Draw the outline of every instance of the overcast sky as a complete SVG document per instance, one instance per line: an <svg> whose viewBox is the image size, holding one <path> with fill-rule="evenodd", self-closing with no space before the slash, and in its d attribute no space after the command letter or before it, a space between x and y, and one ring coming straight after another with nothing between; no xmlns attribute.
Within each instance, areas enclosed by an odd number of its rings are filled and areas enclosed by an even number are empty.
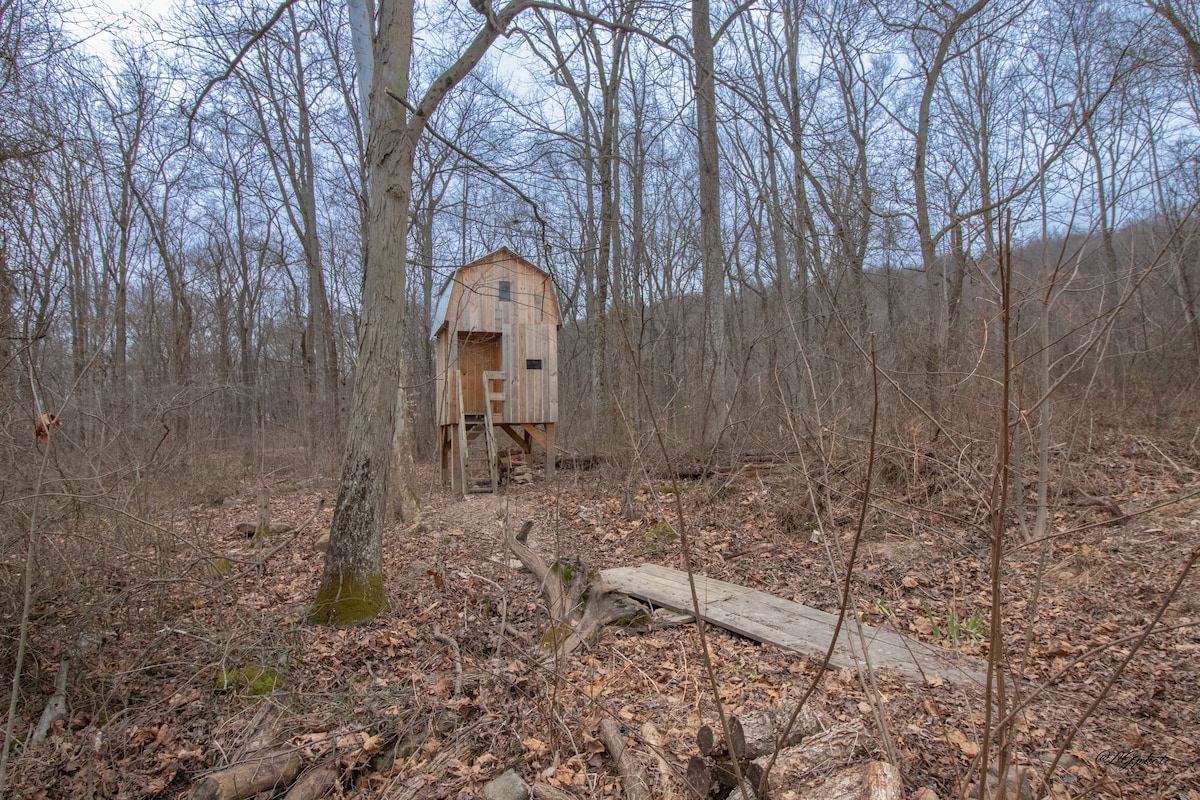
<svg viewBox="0 0 1200 800"><path fill-rule="evenodd" d="M179 8L187 0L98 0L93 4L79 3L74 14L66 16L68 24L92 51L100 55L108 55L112 41L116 38L131 35L139 28L138 21L144 17L160 20Z"/></svg>

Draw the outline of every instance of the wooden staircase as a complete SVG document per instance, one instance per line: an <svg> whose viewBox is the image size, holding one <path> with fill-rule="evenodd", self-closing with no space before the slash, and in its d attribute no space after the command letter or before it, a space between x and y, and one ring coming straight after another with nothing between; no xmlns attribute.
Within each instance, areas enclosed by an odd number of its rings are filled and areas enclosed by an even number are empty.
<svg viewBox="0 0 1200 800"><path fill-rule="evenodd" d="M465 413L462 396L462 372L456 372L459 418L459 448L461 455L459 480L463 493L496 493L499 481L499 467L495 429L496 423L502 423L504 416L504 372L484 371L483 376L483 395L485 399L485 413Z"/></svg>

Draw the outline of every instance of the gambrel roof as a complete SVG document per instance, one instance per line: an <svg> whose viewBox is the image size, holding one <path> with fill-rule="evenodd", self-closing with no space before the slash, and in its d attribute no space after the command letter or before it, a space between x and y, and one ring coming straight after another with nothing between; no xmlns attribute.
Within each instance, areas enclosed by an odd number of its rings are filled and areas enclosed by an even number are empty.
<svg viewBox="0 0 1200 800"><path fill-rule="evenodd" d="M516 271L536 276L536 280L545 287L538 306L538 322L550 323L561 327L561 318L557 304L552 275L505 247L499 249L458 269L448 277L439 291L433 314L432 327L435 337L446 326L452 303L457 307L461 305L461 298L464 291L477 291L476 282L472 280L472 274L482 272L493 267L507 269L515 267Z"/></svg>

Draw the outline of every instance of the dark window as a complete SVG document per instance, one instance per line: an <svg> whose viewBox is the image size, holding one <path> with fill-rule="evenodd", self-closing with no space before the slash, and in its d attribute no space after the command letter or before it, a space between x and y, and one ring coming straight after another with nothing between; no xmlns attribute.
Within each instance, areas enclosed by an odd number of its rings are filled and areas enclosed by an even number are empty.
<svg viewBox="0 0 1200 800"><path fill-rule="evenodd" d="M542 359L526 359L526 369L531 370L542 370Z"/></svg>
<svg viewBox="0 0 1200 800"><path fill-rule="evenodd" d="M503 302L511 301L511 283L508 281L499 281L499 290L498 299Z"/></svg>

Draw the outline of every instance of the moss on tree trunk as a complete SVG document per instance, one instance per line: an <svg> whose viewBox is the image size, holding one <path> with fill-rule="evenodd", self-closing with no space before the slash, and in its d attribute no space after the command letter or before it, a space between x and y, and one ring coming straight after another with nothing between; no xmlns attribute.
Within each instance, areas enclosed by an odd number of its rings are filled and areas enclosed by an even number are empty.
<svg viewBox="0 0 1200 800"><path fill-rule="evenodd" d="M313 624L333 625L340 627L354 625L371 619L391 607L384 591L381 575L370 575L364 581L350 576L337 576L324 580L308 615L308 621Z"/></svg>
<svg viewBox="0 0 1200 800"><path fill-rule="evenodd" d="M309 623L346 626L368 621L390 607L382 582L382 532L386 503L384 495L387 478L386 466L390 452L390 436L386 439L362 435L355 438L357 420L353 420L337 505L331 526L329 546L322 581L308 616ZM383 475L377 480L372 464L384 463Z"/></svg>

